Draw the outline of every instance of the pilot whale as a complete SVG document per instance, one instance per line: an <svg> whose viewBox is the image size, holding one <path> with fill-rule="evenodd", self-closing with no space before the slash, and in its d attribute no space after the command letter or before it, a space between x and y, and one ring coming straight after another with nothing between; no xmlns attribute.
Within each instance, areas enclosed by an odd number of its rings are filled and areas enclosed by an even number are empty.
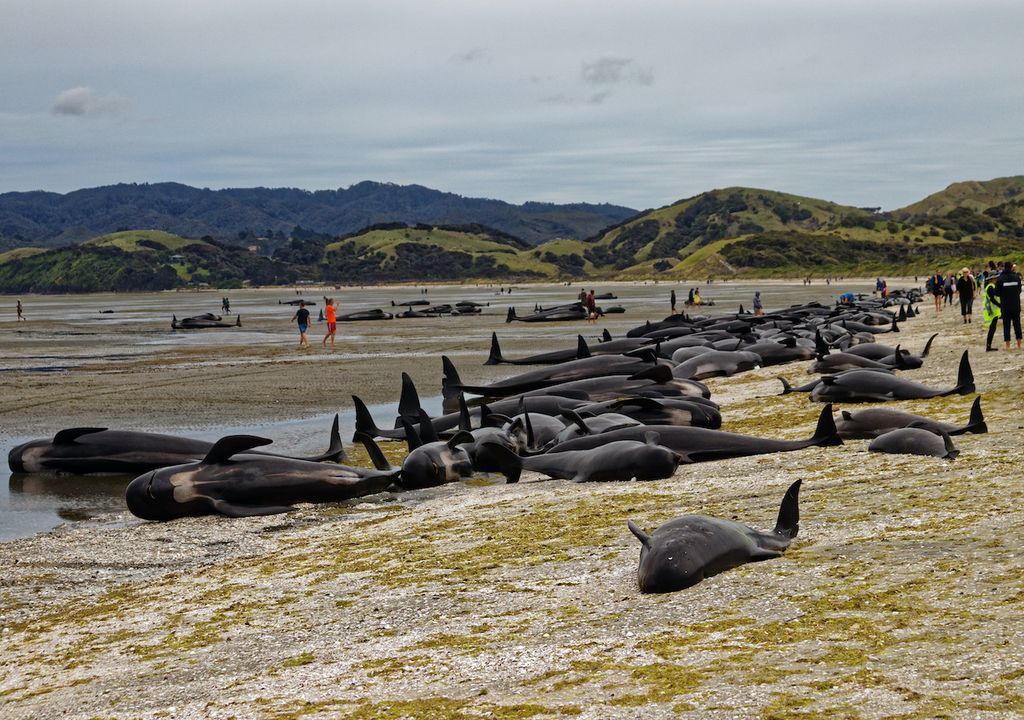
<svg viewBox="0 0 1024 720"><path fill-rule="evenodd" d="M632 521L628 521L628 528L642 543L638 573L638 584L642 593L667 593L691 587L704 579L741 565L780 557L797 535L799 522L798 498L801 480L797 480L788 489L781 504L776 525L772 533L763 533L735 521L701 515L686 515L667 522L648 534Z"/></svg>
<svg viewBox="0 0 1024 720"><path fill-rule="evenodd" d="M249 453L253 448L269 444L271 440L254 436L234 435L219 439L201 461L160 468L136 477L126 488L125 497L129 510L138 517L148 520L169 520L182 517L220 514L230 517L258 516L291 511L295 503L305 502L316 503L335 502L381 492L395 481L397 473Z"/></svg>
<svg viewBox="0 0 1024 720"><path fill-rule="evenodd" d="M185 463L202 458L210 451L215 443L199 440L146 432L110 430L98 427L80 427L61 430L51 440L37 439L18 445L9 452L8 463L12 472L61 472L73 474L107 473L135 474L158 468ZM331 430L329 451L321 455L305 459L313 462L344 461L345 455L339 432L339 418L335 415Z"/></svg>

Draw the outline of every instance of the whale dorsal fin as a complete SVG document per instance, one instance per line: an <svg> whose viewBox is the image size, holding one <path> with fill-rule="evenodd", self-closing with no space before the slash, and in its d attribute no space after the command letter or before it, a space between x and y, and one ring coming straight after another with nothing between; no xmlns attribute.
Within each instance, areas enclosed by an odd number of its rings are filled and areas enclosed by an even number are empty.
<svg viewBox="0 0 1024 720"><path fill-rule="evenodd" d="M853 419L852 415L849 411L843 410L841 414L844 420L848 421L852 421Z"/></svg>
<svg viewBox="0 0 1024 720"><path fill-rule="evenodd" d="M452 438L447 441L447 445L450 449L454 450L457 445L473 443L476 441L470 432L459 430Z"/></svg>
<svg viewBox="0 0 1024 720"><path fill-rule="evenodd" d="M61 445L72 444L78 438L84 435L105 431L108 428L94 427L79 427L77 428L71 428L62 430L56 433L52 441L54 445Z"/></svg>
<svg viewBox="0 0 1024 720"><path fill-rule="evenodd" d="M651 541L650 536L646 533L630 519L627 523L630 530L646 548L650 549L651 545Z"/></svg>
<svg viewBox="0 0 1024 720"><path fill-rule="evenodd" d="M202 461L203 464L223 463L235 455L250 450L254 448L271 444L272 440L256 436L246 435L233 435L223 437L214 444Z"/></svg>

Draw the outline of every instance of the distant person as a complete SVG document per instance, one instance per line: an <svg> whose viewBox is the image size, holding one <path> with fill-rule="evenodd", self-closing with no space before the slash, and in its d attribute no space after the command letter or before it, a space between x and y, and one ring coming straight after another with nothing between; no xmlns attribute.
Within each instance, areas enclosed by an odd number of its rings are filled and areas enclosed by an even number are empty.
<svg viewBox="0 0 1024 720"><path fill-rule="evenodd" d="M307 333L309 324L310 312L305 307L304 301L300 301L298 309L291 320L297 322L298 329L300 333L300 339L299 348L309 347Z"/></svg>
<svg viewBox="0 0 1024 720"><path fill-rule="evenodd" d="M942 302L944 294L944 289L945 281L944 277L940 271L936 270L934 274L930 277L926 288L930 283L930 290L934 298L936 312L940 312L942 308Z"/></svg>
<svg viewBox="0 0 1024 720"><path fill-rule="evenodd" d="M329 338L333 350L335 346L336 324L336 311L333 298L327 298L325 307L327 326L327 332L322 342L322 346L325 347Z"/></svg>
<svg viewBox="0 0 1024 720"><path fill-rule="evenodd" d="M21 302L19 298L16 304L16 312L17 314L16 321L28 321L23 315L23 307Z"/></svg>
<svg viewBox="0 0 1024 720"><path fill-rule="evenodd" d="M944 287L944 294L945 304L949 305L953 305L953 298L955 291L955 279L953 273L949 272L947 275Z"/></svg>
<svg viewBox="0 0 1024 720"><path fill-rule="evenodd" d="M1000 302L998 293L996 289L996 282L999 277L995 274L990 274L987 278L983 293L983 323L988 330L986 340L986 351L991 352L999 349L991 346L999 323L1000 313Z"/></svg>
<svg viewBox="0 0 1024 720"><path fill-rule="evenodd" d="M227 315L231 314L230 307L230 303L229 298L225 297L222 300L222 312Z"/></svg>
<svg viewBox="0 0 1024 720"><path fill-rule="evenodd" d="M850 292L846 292L838 296L839 303L844 304L852 304L855 299L854 293Z"/></svg>
<svg viewBox="0 0 1024 720"><path fill-rule="evenodd" d="M888 284L887 286L887 281L883 279L882 284L881 294L883 299L887 299L889 295Z"/></svg>
<svg viewBox="0 0 1024 720"><path fill-rule="evenodd" d="M591 289L586 298L586 307L588 323L596 324L597 318L598 317L597 312L595 293L593 289Z"/></svg>
<svg viewBox="0 0 1024 720"><path fill-rule="evenodd" d="M694 289L693 302L694 306L698 306L702 304L702 300L699 292L699 288Z"/></svg>
<svg viewBox="0 0 1024 720"><path fill-rule="evenodd" d="M694 296L695 290L696 289L692 288L689 290L687 302L686 300L687 305L693 305L694 301Z"/></svg>
<svg viewBox="0 0 1024 720"><path fill-rule="evenodd" d="M673 315L677 314L676 311L677 298L675 290L673 289L670 294L670 300L671 314Z"/></svg>
<svg viewBox="0 0 1024 720"><path fill-rule="evenodd" d="M962 270L956 282L956 291L960 303L962 319L964 324L971 323L972 321L973 304L975 291L975 281L971 273L969 268L965 267Z"/></svg>
<svg viewBox="0 0 1024 720"><path fill-rule="evenodd" d="M1010 261L1005 261L1002 274L997 278L995 284L999 299L1000 312L1003 324L1003 335L1006 349L1010 350L1010 330L1012 324L1018 350L1022 348L1021 313L1021 303L1020 298L1022 287L1022 279L1020 274L1014 270L1014 264Z"/></svg>
<svg viewBox="0 0 1024 720"><path fill-rule="evenodd" d="M581 289L578 298L580 304L585 307L587 300L587 293L585 288Z"/></svg>
<svg viewBox="0 0 1024 720"><path fill-rule="evenodd" d="M754 316L763 316L764 314L763 306L760 291L755 291L753 302Z"/></svg>

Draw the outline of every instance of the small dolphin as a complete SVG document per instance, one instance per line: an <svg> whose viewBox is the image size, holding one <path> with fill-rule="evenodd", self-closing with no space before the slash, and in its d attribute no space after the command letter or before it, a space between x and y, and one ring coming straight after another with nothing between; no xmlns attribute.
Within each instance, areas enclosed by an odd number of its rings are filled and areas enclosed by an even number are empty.
<svg viewBox="0 0 1024 720"><path fill-rule="evenodd" d="M740 565L779 557L797 535L799 520L798 495L802 480L797 480L788 489L781 504L776 526L772 533L762 533L738 522L702 515L686 515L672 520L660 526L649 535L632 521L627 522L629 529L642 543L638 573L639 589L644 593L665 593L689 588L704 579Z"/></svg>

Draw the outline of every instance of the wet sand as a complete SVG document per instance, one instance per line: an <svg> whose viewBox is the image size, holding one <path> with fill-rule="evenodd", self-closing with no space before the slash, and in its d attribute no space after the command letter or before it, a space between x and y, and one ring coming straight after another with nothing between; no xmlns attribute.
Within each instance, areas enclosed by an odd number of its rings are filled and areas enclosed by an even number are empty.
<svg viewBox="0 0 1024 720"><path fill-rule="evenodd" d="M666 481L585 486L529 479L514 487L482 481L257 519L197 518L165 524L137 523L125 512L98 526L76 526L1 545L0 710L4 717L449 718L1015 717L1024 712L1024 645L1021 634L1024 516L1019 505L1024 352L982 353L981 328L926 307L893 341L918 352L931 332L941 333L925 366L906 377L938 387L953 386L959 354L968 346L991 433L959 437L957 461L871 454L862 440L836 447L686 466ZM211 349L178 344L140 351L126 334L123 342L77 340L63 361L76 367L46 374L31 370L34 336L22 333L13 349L5 343L2 406L6 437L98 423L145 429L183 429L304 417L345 406L352 391L372 402L395 400L401 370L412 373L424 396L439 391L440 353L452 351L467 380L486 380L515 370L482 367L492 326L519 335L506 349L510 356L565 346L585 325L506 326L498 319L440 319L433 338L389 323L387 336L341 326L338 353L296 353L287 323L256 343ZM803 477L801 535L783 558L730 571L680 593L642 597L634 584L639 546L624 525L629 517L648 528L685 511L716 514L770 529L786 486ZM807 362L709 381L728 430L789 439L810 436L820 407L802 395L778 396L777 375L803 380ZM622 291L629 312L606 323L614 333L664 313L669 286ZM972 396L899 403L893 405L963 424ZM753 285L714 288L746 298ZM30 331L82 332L80 323ZM86 360L72 356L122 353L128 358ZM771 309L770 284L758 282ZM578 289L551 288L552 297ZM321 444L319 428L307 442Z"/></svg>

